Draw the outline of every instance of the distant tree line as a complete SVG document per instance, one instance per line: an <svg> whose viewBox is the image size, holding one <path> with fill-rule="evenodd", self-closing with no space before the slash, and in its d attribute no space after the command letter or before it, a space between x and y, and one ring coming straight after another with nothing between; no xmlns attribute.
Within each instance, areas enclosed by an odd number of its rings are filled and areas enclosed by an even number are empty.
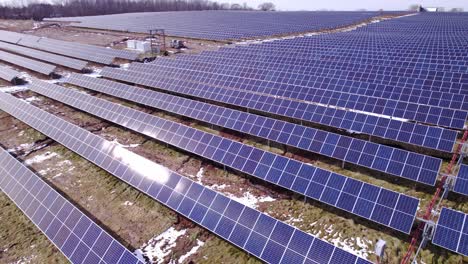
<svg viewBox="0 0 468 264"><path fill-rule="evenodd" d="M68 0L63 3L57 4L49 4L33 3L28 5L18 6L0 6L0 18L7 19L28 19L41 20L47 17L62 17L85 16L113 14L135 12L182 11L207 10L254 10L245 3L243 5L222 3L206 0L114 0Z"/></svg>

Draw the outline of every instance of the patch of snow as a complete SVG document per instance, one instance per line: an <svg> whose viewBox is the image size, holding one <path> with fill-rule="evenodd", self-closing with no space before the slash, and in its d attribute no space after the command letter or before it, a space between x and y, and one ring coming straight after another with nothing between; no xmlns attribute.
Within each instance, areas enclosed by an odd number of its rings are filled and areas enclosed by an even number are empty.
<svg viewBox="0 0 468 264"><path fill-rule="evenodd" d="M28 103L29 105L31 102L38 101L42 101L42 99L35 96L31 96L33 97L30 97L22 100Z"/></svg>
<svg viewBox="0 0 468 264"><path fill-rule="evenodd" d="M141 247L134 252L138 258L144 260L144 256L149 259L149 263L156 263L160 264L164 263L164 258L171 254L172 250L176 245L176 242L178 238L186 234L187 230L186 229L178 231L171 227L166 231L150 240Z"/></svg>
<svg viewBox="0 0 468 264"><path fill-rule="evenodd" d="M124 148L135 148L141 145L142 144L134 144L124 145L120 143L119 143L117 139L115 139L111 142L113 143L120 146Z"/></svg>
<svg viewBox="0 0 468 264"><path fill-rule="evenodd" d="M19 85L17 86L4 87L0 88L1 93L2 92L9 93L15 93L23 91L26 91L30 89L26 86L24 85Z"/></svg>
<svg viewBox="0 0 468 264"><path fill-rule="evenodd" d="M27 150L31 149L34 145L34 143L27 143L14 147L16 148L7 149L7 151L11 153L12 152L17 152L21 150ZM23 133L24 135L24 131L22 131Z"/></svg>
<svg viewBox="0 0 468 264"><path fill-rule="evenodd" d="M28 165L32 165L33 164L42 162L59 156L57 153L53 152L46 152L46 153L39 155L36 156L30 159L28 159L24 162Z"/></svg>
<svg viewBox="0 0 468 264"><path fill-rule="evenodd" d="M226 188L227 186L226 184L218 185L219 184L215 184L213 185L208 187L214 190L222 190Z"/></svg>
<svg viewBox="0 0 468 264"><path fill-rule="evenodd" d="M256 207L257 209L257 204L261 202L268 202L275 201L275 199L271 197L267 196L257 197L252 194L249 192L245 192L242 197L237 197L231 194L224 194L226 195L230 198L244 205L255 209Z"/></svg>
<svg viewBox="0 0 468 264"><path fill-rule="evenodd" d="M127 206L131 206L135 203L129 201L125 201L123 204L123 205Z"/></svg>
<svg viewBox="0 0 468 264"><path fill-rule="evenodd" d="M194 255L198 250L201 247L205 244L204 242L197 239L197 245L194 247L188 252L184 255L179 258L178 263L183 263L186 259L192 255Z"/></svg>

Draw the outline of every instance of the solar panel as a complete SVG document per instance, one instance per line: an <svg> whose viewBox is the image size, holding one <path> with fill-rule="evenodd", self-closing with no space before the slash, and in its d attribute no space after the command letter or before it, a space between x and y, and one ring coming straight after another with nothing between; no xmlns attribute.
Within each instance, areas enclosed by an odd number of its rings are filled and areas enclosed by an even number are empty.
<svg viewBox="0 0 468 264"><path fill-rule="evenodd" d="M88 95L45 82L37 81L30 86L31 90L44 94L54 99L84 111L132 130L211 160L300 194L336 207L403 232L409 233L413 223L419 202L417 199L366 183L301 162L281 156L228 139L151 115Z"/></svg>
<svg viewBox="0 0 468 264"><path fill-rule="evenodd" d="M87 62L75 59L73 59L53 54L32 49L20 46L10 44L2 42L0 42L0 49L6 50L12 52L22 55L30 57L58 65L65 66L65 67L81 71L87 66Z"/></svg>
<svg viewBox="0 0 468 264"><path fill-rule="evenodd" d="M300 230L275 219L254 209L250 208L142 157L130 151L115 143L107 141L81 128L18 99L8 94L0 93L0 108L10 114L53 139L120 179L126 182L156 200L249 253L269 263L337 263L371 263L367 261Z"/></svg>
<svg viewBox="0 0 468 264"><path fill-rule="evenodd" d="M45 75L50 75L55 71L56 67L53 65L33 60L6 52L0 51L0 60L19 66L30 70L36 72L41 73Z"/></svg>
<svg viewBox="0 0 468 264"><path fill-rule="evenodd" d="M113 79L183 94L211 100L267 113L338 128L353 132L362 133L428 148L451 152L458 133L457 131L411 123L375 116L328 107L275 97L220 87L214 88L206 85L188 82L181 80L156 80L153 75L140 72L130 72L125 70L110 68L104 68L101 72L102 76Z"/></svg>
<svg viewBox="0 0 468 264"><path fill-rule="evenodd" d="M121 58L131 60L137 59L139 55L138 53L126 50L120 50L90 45L83 44L75 42L70 42L53 39L39 37L35 36L0 30L0 41L6 42L49 52L66 56L108 65L112 64L115 58Z"/></svg>
<svg viewBox="0 0 468 264"><path fill-rule="evenodd" d="M435 183L441 164L441 160L431 157L410 152L328 132L257 115L234 110L227 108L148 90L103 79L99 79L79 74L72 74L65 82L124 99L192 118L237 131L320 154L393 175L422 182L431 185ZM418 179L419 174L425 176ZM416 161L411 163L405 161Z"/></svg>
<svg viewBox="0 0 468 264"><path fill-rule="evenodd" d="M430 124L460 129L464 127L468 116L468 112L439 107L400 102L393 100L365 96L358 94L345 93L333 91L330 86L347 85L350 79L328 78L321 76L315 77L313 81L305 75L286 74L273 71L266 71L258 76L250 76L256 71L253 69L247 70L237 74L234 67L217 67L212 71L208 71L204 68L192 67L186 63L181 67L163 67L157 64L150 64L134 63L129 67L129 71L150 73L155 78L171 78L202 83L215 87L227 87L272 95L284 98L289 98L360 111L398 118L402 118ZM343 73L352 76L348 71ZM222 74L218 72L225 70Z"/></svg>
<svg viewBox="0 0 468 264"><path fill-rule="evenodd" d="M130 32L146 33L156 25L160 28L164 28L167 36L174 36L218 40L239 39L306 32L318 30L330 29L356 23L380 14L376 12L266 12L250 11L246 12L238 11L180 11L178 12L167 12L128 14L124 14L104 16L79 17L69 18L52 18L48 20L80 22L71 24L72 26L90 28L96 28Z"/></svg>
<svg viewBox="0 0 468 264"><path fill-rule="evenodd" d="M11 82L15 79L20 77L21 75L22 74L10 68L4 66L0 66L0 79L2 79L6 81Z"/></svg>
<svg viewBox="0 0 468 264"><path fill-rule="evenodd" d="M461 164L460 169L456 178L455 177L455 182L453 191L468 196L468 165Z"/></svg>
<svg viewBox="0 0 468 264"><path fill-rule="evenodd" d="M320 58L306 59L302 57L292 58L283 56L275 58L272 54L259 55L255 53L245 55L239 52L230 54L227 48L225 52L215 51L203 52L197 56L185 56L175 59L158 59L152 62L151 65L162 65L170 67L187 68L190 64L196 65L197 69L207 71L214 68L221 72L234 72L233 67L241 67L241 72L258 78L257 71L269 71L274 70L280 73L293 73L299 75L306 75L310 78L313 71L321 77L337 78L332 74L339 73L353 74L353 80L343 85L343 81L339 81L328 88L337 91L405 102L462 110L468 110L468 96L462 93L451 93L446 91L458 92L463 89L461 84L466 77L460 73L445 71L433 71L426 69L404 68L398 67L356 63L356 62L331 61L326 58ZM419 79L425 79L424 90L407 87L398 87L394 84L381 84L357 82L371 77L385 79L397 77ZM442 79L447 81L438 83L430 83L426 81L434 78ZM436 91L425 88L428 86L433 87L437 85L445 91ZM356 74L360 72L366 72L366 75ZM374 86L379 89L369 89ZM377 72L372 74L371 70Z"/></svg>
<svg viewBox="0 0 468 264"><path fill-rule="evenodd" d="M450 250L468 257L468 225L467 214L448 208L442 208L439 219L437 223L435 232L432 241L432 243L443 248Z"/></svg>
<svg viewBox="0 0 468 264"><path fill-rule="evenodd" d="M0 147L0 188L36 226L72 263L106 263L110 264L119 263L142 263L128 250L76 207L39 177L14 158L5 150Z"/></svg>

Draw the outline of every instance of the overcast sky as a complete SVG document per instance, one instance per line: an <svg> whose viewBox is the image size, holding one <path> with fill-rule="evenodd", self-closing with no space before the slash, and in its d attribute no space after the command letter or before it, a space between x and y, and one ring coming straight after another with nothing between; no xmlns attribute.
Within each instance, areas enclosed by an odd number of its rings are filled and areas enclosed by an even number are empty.
<svg viewBox="0 0 468 264"><path fill-rule="evenodd" d="M468 11L468 0L414 0L416 1L406 0L244 0L246 1L239 0L237 1L229 1L232 3L246 2L253 7L257 7L260 3L268 1L274 3L279 10L317 10L322 9L345 10L355 10L360 9L377 10L381 9L388 10L405 10L412 4L420 4L424 6L433 6L450 8L457 7L462 7L466 11Z"/></svg>

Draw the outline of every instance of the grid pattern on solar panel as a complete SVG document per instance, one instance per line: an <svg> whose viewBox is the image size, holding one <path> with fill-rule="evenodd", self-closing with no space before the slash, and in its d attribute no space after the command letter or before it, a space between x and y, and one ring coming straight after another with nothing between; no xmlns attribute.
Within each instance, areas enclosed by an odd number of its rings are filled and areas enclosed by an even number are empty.
<svg viewBox="0 0 468 264"><path fill-rule="evenodd" d="M468 223L467 214L448 208L443 207L441 212L432 241L433 244L458 253L468 257Z"/></svg>
<svg viewBox="0 0 468 264"><path fill-rule="evenodd" d="M227 128L302 149L310 151L394 175L421 182L431 185L435 183L442 160L381 145L341 135L260 116L192 100L105 80L77 74L72 74L65 82L135 102L199 120L212 124Z"/></svg>
<svg viewBox="0 0 468 264"><path fill-rule="evenodd" d="M156 25L165 30L166 35L173 36L219 40L238 39L278 35L283 35L289 33L297 33L341 27L368 19L380 14L376 12L262 12L250 11L246 12L238 11L184 11L180 12L167 12L128 14L66 18L55 18L51 20L70 21L74 22L78 21L82 23L72 23L73 26L91 28L98 28L130 32L146 33Z"/></svg>
<svg viewBox="0 0 468 264"><path fill-rule="evenodd" d="M41 82L35 82L30 86L31 90L35 91L109 121L190 152L282 187L298 193L403 232L409 233L413 223L419 201L414 198L372 185L307 164L287 158L186 126L122 106L97 98L52 84Z"/></svg>
<svg viewBox="0 0 468 264"><path fill-rule="evenodd" d="M36 72L48 75L52 74L55 70L57 68L53 65L33 60L6 52L0 51L0 60L19 66L30 70Z"/></svg>
<svg viewBox="0 0 468 264"><path fill-rule="evenodd" d="M21 73L17 71L10 68L4 66L0 66L0 79L2 79L6 81L11 82L16 78L17 78L22 75L21 74Z"/></svg>
<svg viewBox="0 0 468 264"><path fill-rule="evenodd" d="M87 62L75 59L65 57L53 54L32 49L7 43L0 42L0 49L7 50L7 51L34 58L40 60L49 62L58 65L64 66L73 69L80 71L87 67Z"/></svg>
<svg viewBox="0 0 468 264"><path fill-rule="evenodd" d="M276 47L270 45L286 43L290 40L280 41L259 45L243 47L238 49L230 50L226 53L246 56L251 55L256 56L267 55L269 50L272 57L278 56L279 52L287 52L290 58L300 57L304 59L312 59L317 58L332 61L344 61L365 64L372 64L394 66L406 68L407 67L412 67L416 69L427 69L441 71L447 70L461 73L465 71L468 65L463 57L457 57L453 58L448 54L437 58L429 53L425 56L417 53L415 50L408 53L406 48L402 49L397 52L393 51L388 48L384 49L388 54L389 62L382 61L387 55L382 54L382 50L372 52L373 48L371 47L367 50L361 52L354 50L346 50L346 47L340 46L335 47L331 44L324 43L320 43L321 47L315 47L311 45L308 49L302 49L298 48L298 40L293 40L294 49L290 47ZM304 38L313 40L321 38L313 36ZM330 53L322 52L326 49ZM437 84L435 88L441 88ZM336 48L332 51L330 48ZM228 51L226 49L221 51ZM452 58L449 60L446 58Z"/></svg>
<svg viewBox="0 0 468 264"><path fill-rule="evenodd" d="M105 140L100 137L22 101L8 94L0 93L0 108L90 161L113 175L126 182L163 204L253 255L269 263L320 263L371 264L365 260L295 228L258 211L243 205L227 197L131 152L119 145Z"/></svg>
<svg viewBox="0 0 468 264"><path fill-rule="evenodd" d="M101 72L102 76L109 78L175 92L180 94L193 96L264 112L338 128L359 133L363 133L397 141L430 148L448 152L452 152L458 132L451 130L411 123L353 112L319 105L314 105L282 98L277 98L231 89L219 88L215 90L206 85L191 83L180 80L155 80L153 75L140 72L132 72L111 68L104 68Z"/></svg>
<svg viewBox="0 0 468 264"><path fill-rule="evenodd" d="M184 65L183 68L169 68L154 64L150 65L137 63L132 65L129 69L130 71L151 73L156 78L165 78L180 79L210 85L214 89L217 87L227 87L294 99L317 103L371 113L406 119L431 124L460 129L464 127L468 114L468 112L438 107L401 102L380 98L368 97L362 95L329 91L328 86L339 82L339 80L328 79L324 78L319 84L310 86L309 81L305 80L299 80L299 82L305 82L305 85L298 85L290 84L291 80L277 80L281 73L271 72L259 78L254 79L244 76L256 71L254 70L236 76L235 72L223 74L211 73L202 68L191 68L190 65ZM268 80L268 76L276 80L272 81ZM346 85L346 81L343 81L343 85ZM322 89L317 89L318 85Z"/></svg>
<svg viewBox="0 0 468 264"><path fill-rule="evenodd" d="M453 191L468 196L468 165L461 164L457 177L455 178L455 182Z"/></svg>
<svg viewBox="0 0 468 264"><path fill-rule="evenodd" d="M464 74L451 72L437 72L423 69L391 67L393 66L370 65L337 61L321 60L314 58L314 60L309 60L301 58L293 59L294 58L274 57L270 55L256 56L256 54L252 54L248 56L231 56L223 52L218 51L216 52L204 52L197 56L189 56L181 57L176 60L162 59L156 60L150 64L178 67L194 64L205 67L210 66L223 70L223 72L232 72L233 67L243 66L243 71L247 72L248 76L253 75L250 70L256 70L260 69L267 70L275 69L285 73L294 73L296 80L294 81L300 83L304 82L298 78L302 75L308 74L313 70L318 71L321 75L331 71L344 72L342 71L367 72L361 76L372 75L368 73L369 69L377 71L382 80L387 79L392 72L399 77L424 79L439 78L453 82L452 86L462 86L463 83L468 83L468 74ZM353 80L335 90L348 93L365 95L380 98L387 98L393 100L411 103L422 104L460 110L468 110L468 96L463 94L456 94L445 92L432 91L429 89L413 89L400 87L396 88L395 85L371 84L358 86L353 84L355 78L362 75L358 73L353 75ZM425 84L425 86L433 86L434 82ZM379 89L368 89L372 86L376 86ZM343 81L336 83L338 87ZM281 68L276 65L281 64Z"/></svg>
<svg viewBox="0 0 468 264"><path fill-rule="evenodd" d="M5 150L0 147L0 190L4 192L22 211L47 237L72 263L106 263L111 264L120 263L131 264L141 263L130 251L125 248L117 241L46 183L42 179L20 163Z"/></svg>

